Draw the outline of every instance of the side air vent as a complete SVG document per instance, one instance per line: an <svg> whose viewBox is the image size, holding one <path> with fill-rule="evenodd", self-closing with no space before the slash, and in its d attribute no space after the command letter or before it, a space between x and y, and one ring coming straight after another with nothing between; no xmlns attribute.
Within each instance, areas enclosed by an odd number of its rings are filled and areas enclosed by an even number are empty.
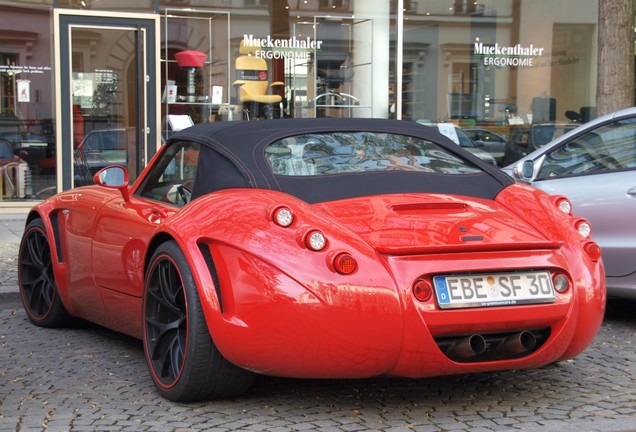
<svg viewBox="0 0 636 432"><path fill-rule="evenodd" d="M214 286L219 303L220 311L223 312L223 302L222 295L218 278L214 265L211 253L207 244L203 243L199 243L198 246L200 252L206 263L209 272L214 284Z"/></svg>
<svg viewBox="0 0 636 432"><path fill-rule="evenodd" d="M50 220L53 231L54 241L57 257L58 263L64 262L63 250L61 245L60 226L61 220L57 212L50 214Z"/></svg>

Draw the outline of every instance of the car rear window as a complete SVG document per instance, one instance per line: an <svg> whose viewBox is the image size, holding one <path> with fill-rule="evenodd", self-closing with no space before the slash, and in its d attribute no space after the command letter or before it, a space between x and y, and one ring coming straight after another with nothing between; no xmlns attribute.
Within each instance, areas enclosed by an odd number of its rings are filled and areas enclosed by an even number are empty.
<svg viewBox="0 0 636 432"><path fill-rule="evenodd" d="M408 171L453 174L469 174L481 172L482 170L451 151L435 143L415 137L397 134L369 132L335 132L329 133L300 135L279 140L266 147L265 154L274 174L285 176L315 176L378 171Z"/></svg>

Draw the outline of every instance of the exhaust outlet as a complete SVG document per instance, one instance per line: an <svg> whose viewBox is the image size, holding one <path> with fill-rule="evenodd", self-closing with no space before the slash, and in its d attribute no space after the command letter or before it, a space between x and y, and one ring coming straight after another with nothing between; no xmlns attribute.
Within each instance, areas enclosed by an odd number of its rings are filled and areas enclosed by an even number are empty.
<svg viewBox="0 0 636 432"><path fill-rule="evenodd" d="M466 359L481 354L486 350L486 341L482 335L474 334L460 340L451 345L446 354L449 358Z"/></svg>
<svg viewBox="0 0 636 432"><path fill-rule="evenodd" d="M535 348L536 344L536 338L532 332L528 331L522 331L503 339L497 349L497 356L512 356L524 353Z"/></svg>

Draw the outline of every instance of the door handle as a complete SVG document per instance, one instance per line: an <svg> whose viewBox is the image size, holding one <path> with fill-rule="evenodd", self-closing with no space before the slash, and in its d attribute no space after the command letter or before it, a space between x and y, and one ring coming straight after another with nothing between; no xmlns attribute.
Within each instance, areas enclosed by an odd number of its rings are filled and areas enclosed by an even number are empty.
<svg viewBox="0 0 636 432"><path fill-rule="evenodd" d="M627 193L628 195L636 197L636 186L633 187L627 190Z"/></svg>
<svg viewBox="0 0 636 432"><path fill-rule="evenodd" d="M153 208L150 213L148 220L152 223L157 224L161 222L164 219L169 216L167 212L162 209L158 208Z"/></svg>

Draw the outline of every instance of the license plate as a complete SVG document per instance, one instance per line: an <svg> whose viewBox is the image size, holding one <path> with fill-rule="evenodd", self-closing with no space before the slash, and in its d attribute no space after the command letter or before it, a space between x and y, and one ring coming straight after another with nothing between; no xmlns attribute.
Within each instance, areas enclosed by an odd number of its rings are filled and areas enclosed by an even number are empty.
<svg viewBox="0 0 636 432"><path fill-rule="evenodd" d="M489 274L468 274L436 276L433 278L438 304L441 309L484 307L542 303L550 303L555 301L554 289L549 272L545 271L501 273Z"/></svg>

